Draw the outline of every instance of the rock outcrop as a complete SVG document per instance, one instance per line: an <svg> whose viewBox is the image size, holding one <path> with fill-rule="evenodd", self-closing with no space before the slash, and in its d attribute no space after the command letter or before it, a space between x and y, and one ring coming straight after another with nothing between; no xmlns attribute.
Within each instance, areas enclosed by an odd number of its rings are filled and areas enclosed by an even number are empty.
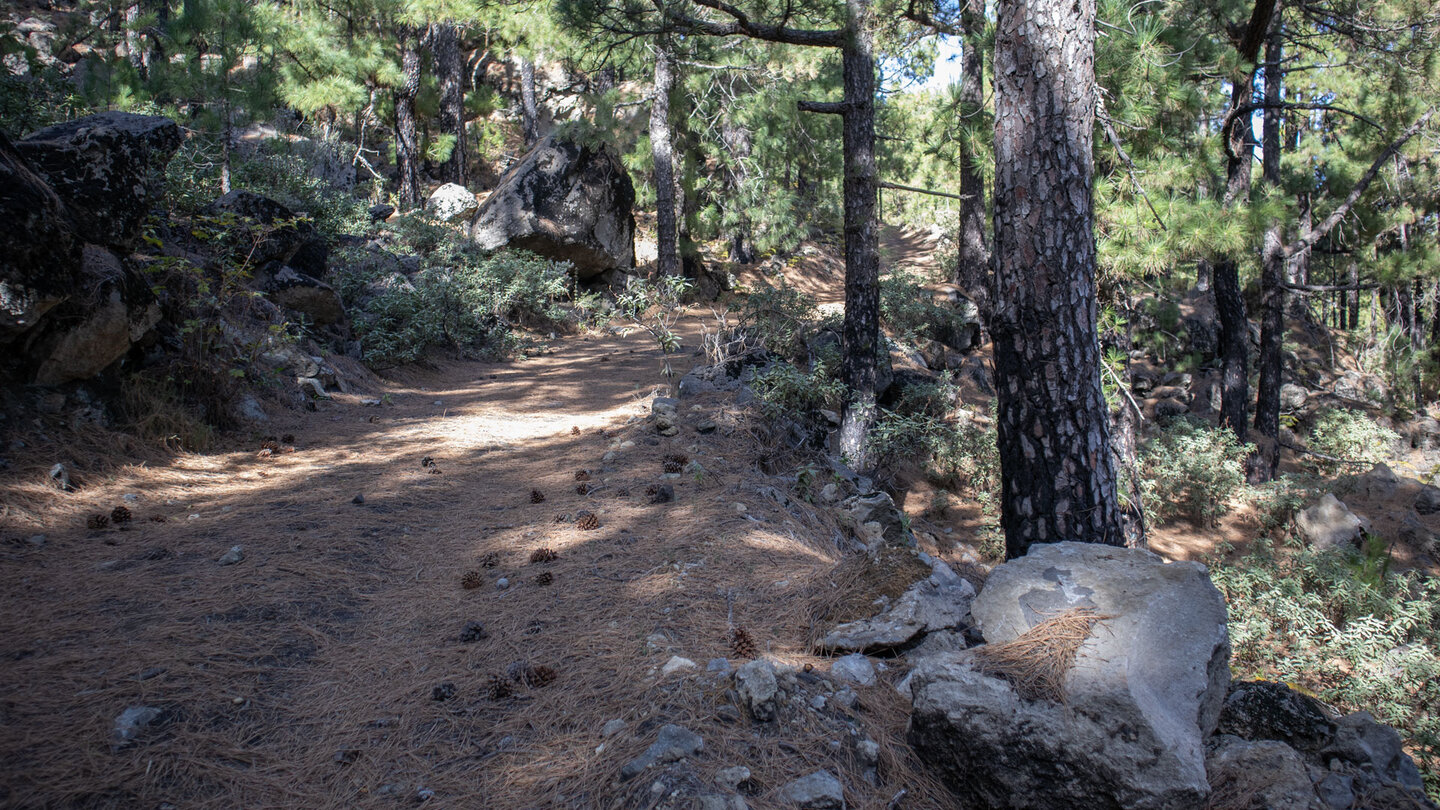
<svg viewBox="0 0 1440 810"><path fill-rule="evenodd" d="M1032 547L1029 555L996 568L970 609L990 646L1012 641L1046 618L1073 608L1091 608L1102 616L1064 677L1065 703L1022 696L1006 678L983 671L976 649L922 658L912 676L913 709L909 737L916 747L974 807L1017 808L1083 807L1098 810L1167 810L1200 806L1208 794L1203 740L1215 729L1229 678L1225 605L1202 565L1185 562L1167 564L1150 552L1090 544L1061 543Z"/></svg>
<svg viewBox="0 0 1440 810"><path fill-rule="evenodd" d="M552 135L539 143L505 175L477 213L471 227L472 240L485 250L507 247L529 250L551 259L571 262L578 278L587 279L610 270L634 267L634 219L631 211L635 197L630 177L612 150L559 139Z"/></svg>
<svg viewBox="0 0 1440 810"><path fill-rule="evenodd" d="M16 149L42 175L71 211L73 224L81 240L127 252L136 245L145 218L162 189L158 175L183 140L178 125L168 118L119 112L106 112L45 128L15 143Z"/></svg>
<svg viewBox="0 0 1440 810"><path fill-rule="evenodd" d="M282 203L249 191L236 189L220 197L205 208L205 213L211 216L231 215L237 219L234 227L240 230L249 249L245 258L252 268L264 268L269 265L284 265L313 278L323 278L327 271L328 249L322 236L318 234L313 224ZM270 272L279 272L277 267Z"/></svg>
<svg viewBox="0 0 1440 810"><path fill-rule="evenodd" d="M138 241L144 221L160 189L156 177L180 143L180 129L167 118L119 113L104 113L49 127L13 144L0 138L0 211L11 228L0 264L0 346L12 346L1 374L52 386L92 376L118 360L159 321L160 311L148 281L122 258Z"/></svg>
<svg viewBox="0 0 1440 810"><path fill-rule="evenodd" d="M72 292L80 264L81 242L71 225L69 211L62 200L4 135L0 133L0 219L6 223L5 247L0 252L0 347L35 326L42 317Z"/></svg>
<svg viewBox="0 0 1440 810"><path fill-rule="evenodd" d="M911 586L887 609L873 617L839 625L824 636L817 646L824 651L841 651L871 653L894 650L905 647L926 634L944 630L962 630L969 624L971 603L975 595L975 588L943 562L922 553L920 557L931 565L932 574Z"/></svg>

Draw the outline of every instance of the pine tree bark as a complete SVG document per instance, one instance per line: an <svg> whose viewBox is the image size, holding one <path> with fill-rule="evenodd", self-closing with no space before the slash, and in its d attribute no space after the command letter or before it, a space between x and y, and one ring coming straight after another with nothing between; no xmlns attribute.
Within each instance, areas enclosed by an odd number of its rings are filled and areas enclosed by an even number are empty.
<svg viewBox="0 0 1440 810"><path fill-rule="evenodd" d="M1234 433L1238 442L1245 444L1248 434L1248 352L1249 324L1239 278L1239 266L1235 258L1226 256L1214 263L1212 274L1222 366L1222 396L1221 423ZM1253 127L1249 115L1239 114L1228 136L1227 175L1223 204L1226 209L1248 202L1252 179ZM1232 82L1231 111L1238 110L1250 101L1253 94L1253 73L1247 73Z"/></svg>
<svg viewBox="0 0 1440 810"><path fill-rule="evenodd" d="M868 438L876 416L877 359L882 350L879 341L878 235L876 226L877 188L874 123L875 69L870 0L847 0L847 31L842 53L844 95L843 148L845 161L843 187L846 272L842 370L850 395L843 408L839 439L840 450L855 470L869 470L870 462Z"/></svg>
<svg viewBox="0 0 1440 810"><path fill-rule="evenodd" d="M752 136L749 130L728 115L722 123L721 140L727 156L723 178L725 186L727 204L732 206L729 217L732 221L727 240L729 244L729 261L748 265L756 260L755 251L750 235L750 222L738 200L748 179L749 160L753 146Z"/></svg>
<svg viewBox="0 0 1440 810"><path fill-rule="evenodd" d="M467 182L466 160L467 150L466 124L464 110L464 87L465 60L460 47L458 32L453 24L438 23L433 25L430 35L440 93L438 123L441 132L453 136L455 140L450 156L439 168L442 180L464 186Z"/></svg>
<svg viewBox="0 0 1440 810"><path fill-rule="evenodd" d="M1092 194L1095 93L1094 56L1095 0L998 0L995 54L995 283L992 322L998 402L998 438L1002 475L1001 519L1008 558L1022 557L1033 543L1073 540L1120 545L1125 543L1105 401L1100 381Z"/></svg>
<svg viewBox="0 0 1440 810"><path fill-rule="evenodd" d="M669 115L670 95L673 89L675 78L674 54L668 38L662 37L657 40L649 127L656 198L657 251L657 273L661 276L679 275L681 269L678 251L673 133Z"/></svg>
<svg viewBox="0 0 1440 810"><path fill-rule="evenodd" d="M527 149L535 144L539 138L539 121L535 74L535 63L531 58L525 57L520 60L521 86L521 107L523 136Z"/></svg>
<svg viewBox="0 0 1440 810"><path fill-rule="evenodd" d="M1248 472L1253 482L1271 481L1277 470L1279 461L1278 435L1286 302L1285 277L1287 262L1282 221L1276 219L1266 227L1262 245L1261 305L1262 309L1258 391L1254 425L1261 438ZM1283 48L1282 5L1277 0L1266 45L1264 131L1262 141L1262 177L1267 186L1277 189L1281 182L1281 144L1280 137Z"/></svg>
<svg viewBox="0 0 1440 810"><path fill-rule="evenodd" d="M417 134L415 102L420 86L420 58L415 30L408 26L401 26L398 33L399 45L401 49L402 79L394 94L396 149L398 172L398 200L401 210L415 207L419 201L420 187L420 152Z"/></svg>
<svg viewBox="0 0 1440 810"><path fill-rule="evenodd" d="M990 278L990 253L987 241L986 202L984 179L969 138L961 138L959 164L962 200L960 204L960 249L956 283L967 292L979 310L982 324L988 323L991 307ZM977 123L983 114L983 50L980 43L984 28L984 0L966 0L961 16L962 35L962 57L960 113L963 120L972 124Z"/></svg>

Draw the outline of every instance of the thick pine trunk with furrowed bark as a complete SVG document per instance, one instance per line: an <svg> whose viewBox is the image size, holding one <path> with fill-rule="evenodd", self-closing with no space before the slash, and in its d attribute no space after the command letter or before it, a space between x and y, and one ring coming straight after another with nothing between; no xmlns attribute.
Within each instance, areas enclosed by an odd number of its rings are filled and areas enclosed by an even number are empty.
<svg viewBox="0 0 1440 810"><path fill-rule="evenodd" d="M467 145L464 108L464 74L465 60L460 47L458 33L454 25L439 23L432 26L431 39L440 93L438 123L440 131L456 138L450 156L440 167L441 178L447 182L466 185L466 159Z"/></svg>
<svg viewBox="0 0 1440 810"><path fill-rule="evenodd" d="M847 37L842 49L844 93L843 146L845 159L843 189L846 272L842 371L850 396L843 409L839 449L854 468L864 470L869 467L868 437L876 416L876 365L880 350L879 339L878 236L876 222L877 188L874 121L875 70L870 0L847 0Z"/></svg>
<svg viewBox="0 0 1440 810"><path fill-rule="evenodd" d="M661 276L679 275L681 268L678 251L678 234L676 216L676 190L674 168L673 130L669 117L670 95L673 89L675 78L674 56L669 41L662 37L656 43L656 55L649 127L656 198L657 252L657 274Z"/></svg>
<svg viewBox="0 0 1440 810"><path fill-rule="evenodd" d="M1274 477L1279 461L1279 417L1286 302L1285 277L1287 262L1281 221L1277 219L1267 227L1263 237L1261 260L1261 335L1258 364L1259 377L1254 425L1260 436L1258 449L1249 466L1249 475L1253 482L1267 481ZM1267 187L1278 188L1281 182L1280 168L1281 154L1280 134L1283 33L1280 14L1282 4L1277 0L1266 47L1264 132L1262 142L1262 175Z"/></svg>
<svg viewBox="0 0 1440 810"><path fill-rule="evenodd" d="M968 293L979 309L982 323L987 323L990 312L990 255L987 241L986 200L983 176L969 138L962 138L959 159L962 200L960 204L960 249L956 282ZM980 44L984 27L984 0L967 0L961 18L963 35L961 95L960 113L964 124L972 126L979 122L983 113L983 50Z"/></svg>
<svg viewBox="0 0 1440 810"><path fill-rule="evenodd" d="M417 131L415 103L420 87L420 57L415 30L407 26L401 26L398 36L402 59L402 79L394 94L396 150L398 169L398 206L403 210L415 207L419 201L420 187L420 152Z"/></svg>
<svg viewBox="0 0 1440 810"><path fill-rule="evenodd" d="M1239 264L1233 257L1225 256L1215 262L1213 272L1213 290L1215 298L1222 369L1222 392L1221 423L1232 431L1240 443L1245 443L1248 435L1248 348L1249 324L1239 278ZM1250 115L1238 115L1230 133L1226 191L1223 199L1226 208L1242 205L1249 200L1252 174L1253 132ZM1253 76L1248 73L1233 80L1231 108L1236 111L1250 102L1253 94Z"/></svg>
<svg viewBox="0 0 1440 810"><path fill-rule="evenodd" d="M1031 544L1069 540L1115 544L1125 543L1109 430L1108 408L1101 388L1095 279L1096 246L1093 230L1092 145L1095 104L1094 47L1095 0L999 0L995 52L995 282L991 329L994 343L1002 485L1002 519L1008 559L1024 555Z"/></svg>

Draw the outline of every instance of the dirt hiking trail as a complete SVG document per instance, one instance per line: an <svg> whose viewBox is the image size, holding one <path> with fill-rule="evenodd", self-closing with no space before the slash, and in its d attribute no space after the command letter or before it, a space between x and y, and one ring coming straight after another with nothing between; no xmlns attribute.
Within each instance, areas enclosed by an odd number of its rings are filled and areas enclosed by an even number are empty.
<svg viewBox="0 0 1440 810"><path fill-rule="evenodd" d="M293 435L294 452L258 455L259 443L231 452L176 455L92 481L45 512L45 526L3 526L5 538L45 533L44 545L12 540L1 548L0 805L12 807L159 808L428 807L514 808L669 807L647 777L620 781L620 766L646 749L666 722L690 727L706 740L688 773L708 786L722 768L742 764L753 772L745 794L751 808L779 807L778 787L823 767L839 773L854 765L854 727L882 745L881 785L845 778L852 807L882 807L903 787L921 807L937 789L915 766L901 743L907 708L885 674L851 706L814 711L812 720L759 729L736 708L727 678L704 671L712 658L742 664L729 644L731 627L744 626L764 655L824 675L830 661L808 654L815 595L835 588L835 517L789 495L792 483L757 471L753 429L730 393L682 401L677 436L663 437L645 420L653 392L665 386L654 341L638 332L562 339L547 354L507 364L456 362L431 371L411 370L363 395L344 395L270 425L268 432ZM159 710L122 746L113 734L117 717L134 706ZM679 374L694 363L703 308L684 318ZM121 504L133 511L132 523L86 531L86 518ZM696 667L659 672L677 654ZM244 560L226 566L217 561L237 545ZM627 722L620 734L601 734L614 718ZM531 562L542 547L559 558ZM667 473L667 457L684 471Z"/></svg>

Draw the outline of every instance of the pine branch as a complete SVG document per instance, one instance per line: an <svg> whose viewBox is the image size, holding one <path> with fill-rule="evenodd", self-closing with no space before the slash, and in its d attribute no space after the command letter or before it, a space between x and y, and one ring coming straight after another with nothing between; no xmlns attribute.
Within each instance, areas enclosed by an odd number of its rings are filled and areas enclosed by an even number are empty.
<svg viewBox="0 0 1440 810"><path fill-rule="evenodd" d="M848 111L848 105L844 102L821 102L815 101L799 100L796 107L802 112L808 112L824 114L845 115Z"/></svg>
<svg viewBox="0 0 1440 810"><path fill-rule="evenodd" d="M756 39L787 44L824 47L840 47L845 41L845 29L818 30L790 28L784 25L770 25L753 22L742 10L721 0L693 0L696 4L722 13L731 18L731 22L721 23L679 14L672 15L676 22L689 29L713 36L743 35ZM788 20L789 12L788 8L783 19Z"/></svg>
<svg viewBox="0 0 1440 810"><path fill-rule="evenodd" d="M1105 105L1103 94L1097 92L1096 97L1097 117L1100 121L1109 141L1127 167L1129 177L1135 190L1139 193L1154 217L1162 231L1167 230L1166 226L1137 177L1137 170L1133 161L1124 148L1114 128L1111 118Z"/></svg>
<svg viewBox="0 0 1440 810"><path fill-rule="evenodd" d="M902 16L912 21L931 28L937 32L946 35L960 37L964 35L961 27L952 21L937 19L928 11L917 8L915 0L908 0L907 6Z"/></svg>
<svg viewBox="0 0 1440 810"><path fill-rule="evenodd" d="M887 189L903 191L959 200L969 199L969 197L962 195L909 186L883 181L877 181L877 187Z"/></svg>
<svg viewBox="0 0 1440 810"><path fill-rule="evenodd" d="M1290 245L1285 248L1285 258L1290 258L1309 249L1332 230L1349 212L1384 166L1406 143L1423 129L1433 115L1436 108L1432 106L1393 142L1386 147L1367 170L1356 182L1347 196L1336 209L1304 238Z"/></svg>

